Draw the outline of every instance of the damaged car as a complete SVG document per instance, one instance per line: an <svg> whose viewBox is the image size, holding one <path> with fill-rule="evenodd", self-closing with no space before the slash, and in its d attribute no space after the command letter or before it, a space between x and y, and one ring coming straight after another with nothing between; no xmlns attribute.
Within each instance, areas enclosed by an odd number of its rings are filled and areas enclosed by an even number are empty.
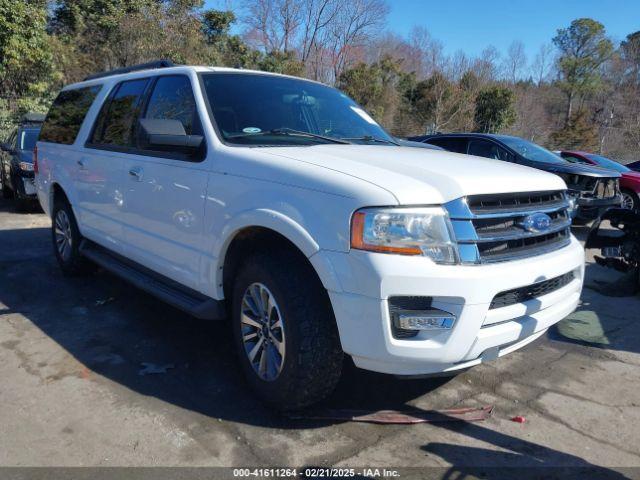
<svg viewBox="0 0 640 480"><path fill-rule="evenodd" d="M575 223L585 223L596 219L609 208L620 206L622 199L619 183L621 173L594 166L570 163L552 152L534 143L515 136L477 133L459 133L457 134L440 134L412 137L408 140L422 142L442 147L449 151L510 162L535 168L556 174L562 178L567 185L571 204L570 211Z"/></svg>

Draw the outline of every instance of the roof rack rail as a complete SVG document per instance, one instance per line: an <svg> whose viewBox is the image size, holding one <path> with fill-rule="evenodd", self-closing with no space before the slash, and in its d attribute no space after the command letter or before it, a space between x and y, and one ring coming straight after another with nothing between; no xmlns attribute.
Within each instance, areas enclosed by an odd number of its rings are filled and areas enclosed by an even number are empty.
<svg viewBox="0 0 640 480"><path fill-rule="evenodd" d="M171 60L163 59L130 66L97 73L85 77L84 81L100 78L142 70L165 68L176 66Z"/></svg>

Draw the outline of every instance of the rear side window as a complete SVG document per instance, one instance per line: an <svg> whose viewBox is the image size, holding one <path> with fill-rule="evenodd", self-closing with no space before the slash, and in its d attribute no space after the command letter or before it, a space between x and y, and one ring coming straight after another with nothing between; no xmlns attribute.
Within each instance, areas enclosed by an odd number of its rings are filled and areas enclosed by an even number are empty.
<svg viewBox="0 0 640 480"><path fill-rule="evenodd" d="M427 142L428 143L439 146L443 148L448 151L458 153L466 153L467 139L458 137L443 137L437 138L428 139Z"/></svg>
<svg viewBox="0 0 640 480"><path fill-rule="evenodd" d="M120 83L116 88L110 98L104 105L98 117L90 143L94 144L121 147L131 147L133 143L133 135L132 130L138 117L142 98L148 83L148 79L139 79Z"/></svg>
<svg viewBox="0 0 640 480"><path fill-rule="evenodd" d="M503 148L491 141L480 139L472 139L469 144L468 154L482 157L507 161L514 161L513 155Z"/></svg>
<svg viewBox="0 0 640 480"><path fill-rule="evenodd" d="M41 130L39 138L40 141L64 144L72 144L75 140L84 119L96 96L101 88L100 84L95 86L62 91L54 101L48 113Z"/></svg>
<svg viewBox="0 0 640 480"><path fill-rule="evenodd" d="M187 135L193 134L196 115L196 108L195 101L190 81L187 76L166 76L158 78L150 97L144 118L151 119L164 119L177 120L181 122Z"/></svg>

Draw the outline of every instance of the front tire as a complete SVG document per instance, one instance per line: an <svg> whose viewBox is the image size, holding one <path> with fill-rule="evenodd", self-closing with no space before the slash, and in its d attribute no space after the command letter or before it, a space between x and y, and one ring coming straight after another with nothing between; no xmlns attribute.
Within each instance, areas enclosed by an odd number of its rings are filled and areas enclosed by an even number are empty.
<svg viewBox="0 0 640 480"><path fill-rule="evenodd" d="M340 377L343 355L333 313L327 293L311 267L290 253L283 252L257 254L247 259L238 272L234 284L232 302L233 333L242 368L251 387L264 401L277 410L289 410L298 409L321 400L333 391Z"/></svg>
<svg viewBox="0 0 640 480"><path fill-rule="evenodd" d="M80 254L79 247L82 240L72 208L68 202L59 200L54 203L54 207L52 213L52 239L55 256L64 275L71 276L75 276L87 274L93 269L93 265L84 257Z"/></svg>

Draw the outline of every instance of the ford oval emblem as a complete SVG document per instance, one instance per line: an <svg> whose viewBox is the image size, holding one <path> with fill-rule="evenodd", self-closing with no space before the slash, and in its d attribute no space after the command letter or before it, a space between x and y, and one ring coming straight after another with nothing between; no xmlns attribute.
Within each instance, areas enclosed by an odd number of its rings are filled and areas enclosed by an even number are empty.
<svg viewBox="0 0 640 480"><path fill-rule="evenodd" d="M525 230L532 233L543 232L547 231L551 225L551 217L544 213L537 213L526 216L518 225Z"/></svg>

